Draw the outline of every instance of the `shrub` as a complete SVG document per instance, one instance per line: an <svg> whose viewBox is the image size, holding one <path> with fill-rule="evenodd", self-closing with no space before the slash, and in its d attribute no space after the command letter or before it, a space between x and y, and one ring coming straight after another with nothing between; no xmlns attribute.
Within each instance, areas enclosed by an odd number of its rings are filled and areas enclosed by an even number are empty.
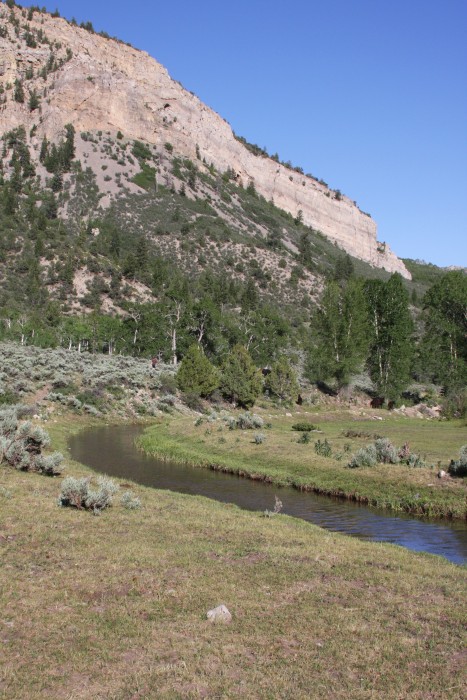
<svg viewBox="0 0 467 700"><path fill-rule="evenodd" d="M312 431L319 430L319 426L309 422L303 421L304 422L299 422L292 425L292 430L297 431L304 432L308 432Z"/></svg>
<svg viewBox="0 0 467 700"><path fill-rule="evenodd" d="M265 510L263 514L264 516L265 517L272 517L278 514L282 511L283 505L282 501L276 496L275 497L275 503L273 511Z"/></svg>
<svg viewBox="0 0 467 700"><path fill-rule="evenodd" d="M304 444L309 444L311 440L309 433L310 432L303 432L297 441L297 443Z"/></svg>
<svg viewBox="0 0 467 700"><path fill-rule="evenodd" d="M174 375L168 372L162 372L159 378L159 388L162 393L171 394L175 394L177 387L177 383Z"/></svg>
<svg viewBox="0 0 467 700"><path fill-rule="evenodd" d="M99 477L97 481L98 490L90 490L90 478L85 478L77 479L73 477L66 477L62 483L61 493L58 500L59 505L64 507L68 506L83 509L92 510L97 513L112 505L113 495L118 491L119 487L115 482L106 477Z"/></svg>
<svg viewBox="0 0 467 700"><path fill-rule="evenodd" d="M257 433L256 435L255 433L254 440L255 444L262 444L265 440L265 435L262 433Z"/></svg>
<svg viewBox="0 0 467 700"><path fill-rule="evenodd" d="M24 414L23 407L17 405L0 411L0 463L5 462L17 469L24 471L34 471L48 475L57 475L61 473L60 465L63 459L62 455L58 452L47 456L42 455L42 450L50 444L49 436L42 428L35 426L29 421L20 421L20 417Z"/></svg>
<svg viewBox="0 0 467 700"><path fill-rule="evenodd" d="M456 477L463 477L467 476L467 445L465 445L460 448L460 456L459 460L452 460L448 468L448 472L451 476Z"/></svg>
<svg viewBox="0 0 467 700"><path fill-rule="evenodd" d="M134 496L131 491L126 491L121 498L121 505L125 508L129 510L135 510L141 508L141 502L139 498Z"/></svg>
<svg viewBox="0 0 467 700"><path fill-rule="evenodd" d="M426 464L420 455L415 453L412 453L408 455L408 456L404 461L404 462L407 466L414 467L422 467Z"/></svg>
<svg viewBox="0 0 467 700"><path fill-rule="evenodd" d="M315 442L314 447L316 454L326 457L330 457L332 454L332 449L330 443L325 439L323 443L319 440Z"/></svg>
<svg viewBox="0 0 467 700"><path fill-rule="evenodd" d="M10 391L11 390L6 390L1 392L0 393L0 405L12 405L16 403L18 399L16 394Z"/></svg>
<svg viewBox="0 0 467 700"><path fill-rule="evenodd" d="M376 454L377 462L382 463L386 463L395 464L399 463L399 457L396 449L393 445L388 438L380 438L375 441L374 445L376 450Z"/></svg>
<svg viewBox="0 0 467 700"><path fill-rule="evenodd" d="M459 418L467 418L467 389L452 390L444 399L442 409L442 416L448 419Z"/></svg>
<svg viewBox="0 0 467 700"><path fill-rule="evenodd" d="M250 429L259 428L263 427L264 423L263 419L258 415L250 412L246 412L239 415L237 419L237 424L240 429Z"/></svg>
<svg viewBox="0 0 467 700"><path fill-rule="evenodd" d="M360 449L352 456L350 461L347 466L350 468L356 468L364 466L375 466L377 462L377 455L375 446L371 444L366 447Z"/></svg>
<svg viewBox="0 0 467 700"><path fill-rule="evenodd" d="M182 394L181 398L184 404L189 408L194 411L203 412L204 408L203 404L198 393L192 392L188 392L183 394Z"/></svg>

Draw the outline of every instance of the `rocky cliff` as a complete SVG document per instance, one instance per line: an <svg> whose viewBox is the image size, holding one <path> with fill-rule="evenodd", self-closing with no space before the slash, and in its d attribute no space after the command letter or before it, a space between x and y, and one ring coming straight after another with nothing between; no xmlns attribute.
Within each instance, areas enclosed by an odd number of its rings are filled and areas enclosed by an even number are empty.
<svg viewBox="0 0 467 700"><path fill-rule="evenodd" d="M196 152L219 171L234 170L237 181L246 186L252 181L260 194L294 216L301 214L304 223L320 231L352 255L391 272L396 271L410 279L410 272L385 243L378 243L376 223L350 200L313 179L288 168L269 158L256 155L236 139L228 123L170 77L166 69L149 55L122 43L82 29L61 18L16 7L11 10L4 3L0 7L0 84L3 88L0 109L0 134L23 123L29 132L33 127L37 137L57 138L66 123L73 123L77 131L122 131L127 138L141 140L161 146L171 143L175 153L193 159ZM14 100L14 84L20 80L24 90L24 102ZM40 100L40 107L31 110L29 99L34 92Z"/></svg>

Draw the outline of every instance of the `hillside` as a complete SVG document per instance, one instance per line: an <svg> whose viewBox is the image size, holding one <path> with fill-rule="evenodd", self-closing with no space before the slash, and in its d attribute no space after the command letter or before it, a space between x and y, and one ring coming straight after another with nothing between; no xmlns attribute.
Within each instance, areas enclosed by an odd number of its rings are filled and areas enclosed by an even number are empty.
<svg viewBox="0 0 467 700"><path fill-rule="evenodd" d="M42 346L157 357L175 365L193 343L199 344L218 367L236 344L245 346L257 366L267 366L286 354L301 378L345 386L353 375L369 372L372 382L362 379L365 389L396 398L412 380L453 387L462 386L465 369L464 315L465 277L461 271L446 272L420 261L400 261L376 237L375 223L336 189L268 156L265 151L234 135L228 124L175 82L153 58L103 34L34 8L23 9L10 2L0 4L0 129L3 133L0 155L0 339Z"/></svg>
<svg viewBox="0 0 467 700"><path fill-rule="evenodd" d="M166 144L170 145L172 153L182 160L198 161L199 174L207 175L210 169L221 175L228 173L240 188L254 187L259 194L308 226L319 231L351 255L390 272L398 271L408 279L410 275L403 262L394 255L387 244L377 242L376 223L353 202L338 191L330 190L322 181L270 158L261 150L236 137L226 122L169 76L166 69L145 53L94 32L92 26L78 27L64 19L41 12L2 5L0 9L3 29L0 39L0 74L2 82L3 105L0 115L0 134L24 125L31 148L38 155L43 136L56 143L62 137L65 125L72 122L77 134L102 131L114 138L120 131L129 141L140 140L149 145L159 161L164 161Z"/></svg>

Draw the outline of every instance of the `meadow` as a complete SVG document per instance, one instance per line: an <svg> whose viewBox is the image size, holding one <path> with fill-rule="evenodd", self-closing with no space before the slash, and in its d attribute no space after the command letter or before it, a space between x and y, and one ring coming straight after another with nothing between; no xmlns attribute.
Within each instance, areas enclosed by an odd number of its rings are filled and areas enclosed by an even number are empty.
<svg viewBox="0 0 467 700"><path fill-rule="evenodd" d="M46 698L117 700L164 698L273 698L440 699L463 698L466 688L463 673L465 633L465 570L438 557L416 553L387 544L366 543L284 516L268 518L199 497L187 496L120 482L120 493L129 489L143 502L140 509L126 510L118 498L97 518L89 511L58 507L61 478L49 478L0 466L0 644L0 697L6 700ZM66 415L48 423L53 448L65 452L69 434L90 424L93 419ZM232 614L231 624L212 624L205 618L208 610L223 602ZM67 475L96 478L88 468L67 459ZM277 440L291 441L285 418Z"/></svg>
<svg viewBox="0 0 467 700"><path fill-rule="evenodd" d="M293 414L285 410L273 410L269 407L256 410L259 429L230 429L231 414L219 412L203 419L194 420L192 416L179 416L160 421L146 430L139 443L143 450L161 457L230 472L278 484L345 498L370 505L415 514L466 519L466 479L438 478L438 471L447 469L451 459L458 459L460 447L467 443L467 430L462 421L432 421L406 418L383 410L335 409L297 410ZM399 449L407 443L411 453L419 456L423 466L409 466L405 464L379 464L369 467L348 468L352 454L381 437L387 438ZM293 426L303 422L315 427L305 442L301 431L293 430Z"/></svg>

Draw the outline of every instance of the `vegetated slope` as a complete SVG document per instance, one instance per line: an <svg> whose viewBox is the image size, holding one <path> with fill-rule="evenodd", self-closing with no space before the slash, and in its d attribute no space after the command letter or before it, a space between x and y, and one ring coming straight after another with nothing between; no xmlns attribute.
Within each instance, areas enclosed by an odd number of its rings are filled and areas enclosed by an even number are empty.
<svg viewBox="0 0 467 700"><path fill-rule="evenodd" d="M75 134L71 136L73 157L65 170L55 155L66 141L42 142L39 157L24 129L20 127L5 134L0 162L4 176L0 182L4 215L0 243L0 269L2 277L2 300L6 307L19 309L38 304L43 295L58 300L70 310L101 308L105 311L118 310L120 302L152 301L170 277L163 269L173 268L191 277L209 270L243 287L250 283L259 295L281 306L306 307L313 304L324 280L345 258L345 254L324 236L262 198L252 185L245 190L236 183L231 171L220 175L212 165L175 156L168 141L161 149L100 132ZM353 264L362 275L388 277L388 273L353 258ZM117 277L119 281L119 293L112 283Z"/></svg>
<svg viewBox="0 0 467 700"><path fill-rule="evenodd" d="M267 156L265 152L236 137L226 122L170 77L165 69L147 54L95 33L89 24L79 28L63 19L40 12L1 5L0 10L4 26L0 40L0 69L3 93L3 108L0 114L0 133L24 125L37 151L44 136L57 141L67 123L73 123L77 132L99 129L115 136L119 130L132 140L137 139L156 146L159 153L168 141L179 158L193 160L199 155L201 172L210 164L221 174L229 172L241 188L251 185L268 201L272 200L282 209L317 230L355 256L377 267L399 272L408 279L411 275L386 244L376 241L376 226L372 219L338 191L330 190L322 181Z"/></svg>

